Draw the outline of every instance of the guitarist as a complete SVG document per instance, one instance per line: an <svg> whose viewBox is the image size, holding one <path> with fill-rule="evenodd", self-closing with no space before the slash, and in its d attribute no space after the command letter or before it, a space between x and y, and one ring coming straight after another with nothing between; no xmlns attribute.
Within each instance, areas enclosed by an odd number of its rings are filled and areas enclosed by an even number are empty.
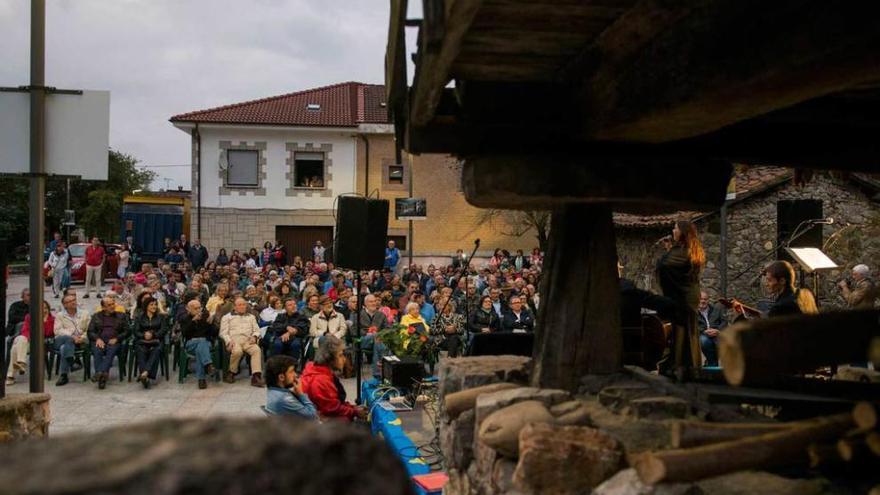
<svg viewBox="0 0 880 495"><path fill-rule="evenodd" d="M796 288L796 278L794 269L789 262L781 260L771 263L764 271L764 285L775 297L774 303L765 315L761 313L755 314L757 310L744 305L739 301L734 299L731 304L734 310L743 314L748 318L755 316L768 317L782 316L798 314L817 314L818 310L812 292L804 288L800 289Z"/></svg>

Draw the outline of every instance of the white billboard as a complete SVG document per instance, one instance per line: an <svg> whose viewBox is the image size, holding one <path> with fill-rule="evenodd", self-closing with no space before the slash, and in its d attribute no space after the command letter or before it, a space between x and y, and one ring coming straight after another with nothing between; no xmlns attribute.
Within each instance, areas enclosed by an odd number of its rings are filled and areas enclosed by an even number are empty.
<svg viewBox="0 0 880 495"><path fill-rule="evenodd" d="M88 180L108 180L109 117L110 91L86 91L81 94L59 93L47 93L46 98L46 126L45 157L46 173L52 175L76 176ZM0 174L21 174L30 172L29 146L30 118L30 96L29 92L3 91L0 95Z"/></svg>

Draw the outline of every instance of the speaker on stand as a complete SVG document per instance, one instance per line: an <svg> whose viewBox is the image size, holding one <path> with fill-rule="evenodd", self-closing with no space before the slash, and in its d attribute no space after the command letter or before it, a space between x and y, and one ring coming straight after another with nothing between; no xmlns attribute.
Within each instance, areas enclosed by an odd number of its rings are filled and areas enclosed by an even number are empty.
<svg viewBox="0 0 880 495"><path fill-rule="evenodd" d="M373 199L357 196L339 196L336 217L336 229L333 250L337 267L355 270L355 290L358 297L357 310L354 321L355 339L354 337L357 397L355 403L362 404L361 392L362 369L360 318L362 311L361 282L360 271L384 268L385 249L388 225L389 204L387 200Z"/></svg>

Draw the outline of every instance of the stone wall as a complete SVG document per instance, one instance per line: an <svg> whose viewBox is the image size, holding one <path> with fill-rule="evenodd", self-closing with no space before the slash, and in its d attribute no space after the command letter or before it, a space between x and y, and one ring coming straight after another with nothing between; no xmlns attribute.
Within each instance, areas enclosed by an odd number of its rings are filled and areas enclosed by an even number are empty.
<svg viewBox="0 0 880 495"><path fill-rule="evenodd" d="M736 280L730 280L772 250L777 236L777 200L812 199L822 200L824 217L834 217L834 225L824 225L825 252L844 269L828 272L821 277L820 303L827 307L842 306L843 302L835 285L855 264L866 263L876 274L880 257L880 206L850 181L825 174L816 174L805 186L798 186L790 183L734 204L728 210L728 294L752 302L768 298L758 277L763 264ZM653 267L663 250L653 244L661 237L670 233L670 225L644 228L617 228L618 255L626 264L624 274L640 287L659 292ZM706 251L707 265L702 277L702 285L713 298L720 295L720 237L717 232L717 225L710 229L710 223L718 221L717 215L698 221L697 226ZM776 258L770 255L767 263Z"/></svg>
<svg viewBox="0 0 880 495"><path fill-rule="evenodd" d="M202 221L203 225L201 242L206 247L213 258L220 248L226 248L231 255L233 249L238 249L245 253L251 248L255 248L259 251L263 243L268 240L274 242L276 238L276 226L336 226L331 210L251 210L231 208L202 208Z"/></svg>
<svg viewBox="0 0 880 495"><path fill-rule="evenodd" d="M50 420L50 413L49 404L50 398L49 394L10 394L0 400L0 443L29 438L40 438L48 436Z"/></svg>

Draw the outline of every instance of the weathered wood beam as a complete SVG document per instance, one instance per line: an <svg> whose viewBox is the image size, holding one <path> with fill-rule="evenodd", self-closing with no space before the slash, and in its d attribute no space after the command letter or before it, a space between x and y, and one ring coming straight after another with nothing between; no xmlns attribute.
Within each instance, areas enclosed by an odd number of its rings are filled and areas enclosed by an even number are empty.
<svg viewBox="0 0 880 495"><path fill-rule="evenodd" d="M471 156L466 158L463 170L462 184L467 201L478 208L549 209L572 203L600 203L613 205L614 210L641 213L654 213L687 210L709 210L718 208L723 202L732 170L731 164L707 160L667 159L642 158L620 159L611 157L583 159L574 155L555 155L549 153L542 155L505 155Z"/></svg>
<svg viewBox="0 0 880 495"><path fill-rule="evenodd" d="M405 135L405 126L407 119L408 84L405 39L405 31L408 0L391 0L388 41L386 46L385 69L386 102L389 112L389 116L395 127L395 137L399 146L403 143Z"/></svg>
<svg viewBox="0 0 880 495"><path fill-rule="evenodd" d="M780 375L812 371L822 366L863 361L867 359L868 346L872 338L880 335L880 311L869 310L828 312L818 315L801 315L748 321L731 326L721 333L719 341L719 350L725 378L732 385L773 382ZM841 332L845 332L846 338L840 338Z"/></svg>
<svg viewBox="0 0 880 495"><path fill-rule="evenodd" d="M444 28L443 37L438 51L427 50L427 41L420 41L413 88L413 99L411 103L410 118L414 126L423 126L430 121L441 98L444 89L451 78L451 67L461 48L463 39L481 6L483 0L445 0ZM420 30L420 38L429 36L424 31Z"/></svg>
<svg viewBox="0 0 880 495"><path fill-rule="evenodd" d="M671 431L671 447L676 448L686 448L749 437L785 429L792 426L788 424L771 422L761 423L718 423L699 421L679 421L672 424Z"/></svg>
<svg viewBox="0 0 880 495"><path fill-rule="evenodd" d="M538 319L541 323L536 333L531 381L534 386L574 391L578 388L580 377L589 374L608 374L621 371L623 346L619 316L619 284L616 269L617 257L612 212L608 205L568 205L554 211L551 222L551 233L541 290L546 300L554 301L553 305L540 305Z"/></svg>
<svg viewBox="0 0 880 495"><path fill-rule="evenodd" d="M854 2L844 5L818 0L768 2L761 0L701 0L693 2L668 2L643 0L617 20L563 71L561 77L580 89L581 112L586 117L583 135L589 139L653 142L666 142L706 134L734 123L818 97L838 92L880 78L880 31L876 26L876 6L870 2Z"/></svg>

